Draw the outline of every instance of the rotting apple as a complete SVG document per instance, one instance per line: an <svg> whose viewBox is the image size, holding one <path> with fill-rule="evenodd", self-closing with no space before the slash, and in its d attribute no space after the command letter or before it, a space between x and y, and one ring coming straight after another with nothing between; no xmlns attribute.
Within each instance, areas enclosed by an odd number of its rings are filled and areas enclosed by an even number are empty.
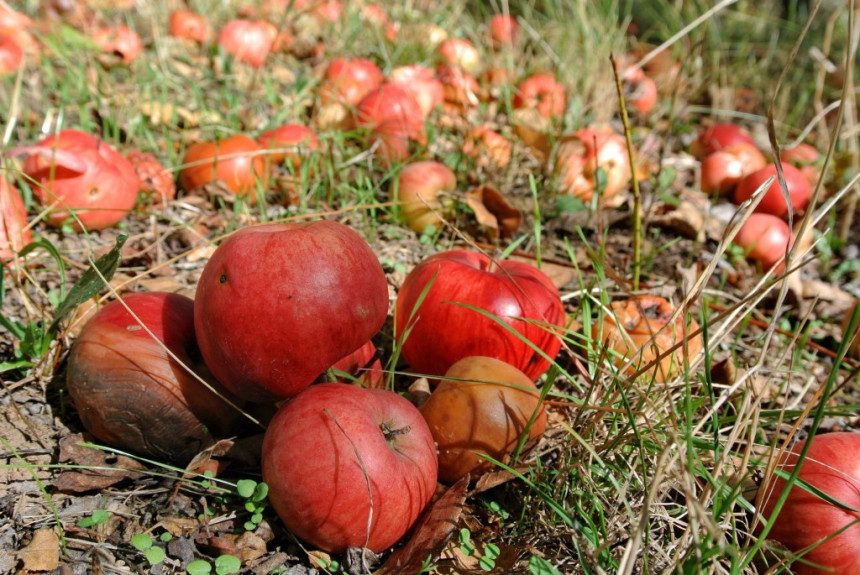
<svg viewBox="0 0 860 575"><path fill-rule="evenodd" d="M535 419L528 432L527 440L535 440L543 434L546 426L546 415L537 389L531 379L518 369L500 360L491 357L471 356L462 359L453 364L419 410L427 422L438 449L439 469L439 480L450 485L469 473L474 478L494 468L494 464L479 454L483 454L503 463L512 453L533 415Z"/></svg>
<svg viewBox="0 0 860 575"><path fill-rule="evenodd" d="M513 103L514 109L532 108L537 109L541 116L548 118L560 117L564 112L566 104L565 88L556 79L554 75L549 73L537 73L528 77L518 84L514 97Z"/></svg>
<svg viewBox="0 0 860 575"><path fill-rule="evenodd" d="M221 140L198 142L193 144L186 149L183 159L183 166L179 175L180 185L187 191L219 179L234 193L251 201L255 201L255 194L252 193L257 185L264 189L269 179L264 154L259 144L251 137L241 134L237 134Z"/></svg>
<svg viewBox="0 0 860 575"><path fill-rule="evenodd" d="M797 553L808 549L801 558L791 563L791 570L798 575L854 575L860 562L860 514L856 510L860 505L860 459L856 456L860 448L860 433L846 431L822 434L814 436L798 473L798 479L827 496L853 509L847 509L829 502L799 483L793 485L778 515L774 519L775 507L787 485L786 479L774 475L760 488L758 497L760 514L765 520L774 522L766 537L780 542L793 552ZM799 457L805 443L799 443L781 455L776 468L789 475L795 471ZM760 534L763 524L759 523L757 528Z"/></svg>
<svg viewBox="0 0 860 575"><path fill-rule="evenodd" d="M778 265L777 272L783 267L781 260L789 248L792 241L792 235L788 225L784 220L771 214L759 213L752 213L742 225L732 242L741 247L746 257L760 263L765 271L770 270Z"/></svg>
<svg viewBox="0 0 860 575"><path fill-rule="evenodd" d="M476 106L479 104L478 94L480 87L477 81L474 77L463 70L454 66L446 65L441 65L437 67L436 74L443 88L444 102L458 108L468 108Z"/></svg>
<svg viewBox="0 0 860 575"><path fill-rule="evenodd" d="M503 136L497 132L484 126L478 126L468 131L465 136L462 150L464 154L477 160L479 166L484 167L488 166L498 169L506 167L510 161L512 153L512 144Z"/></svg>
<svg viewBox="0 0 860 575"><path fill-rule="evenodd" d="M48 224L58 228L68 220L75 229L98 230L113 226L120 222L135 206L139 181L134 169L129 161L103 140L79 130L66 129L48 137L34 145L17 148L11 151L10 155L27 155L21 170L36 183L32 186L34 194L41 204L50 208L47 218ZM71 213L75 213L75 219L71 219Z"/></svg>
<svg viewBox="0 0 860 575"><path fill-rule="evenodd" d="M145 197L149 197L157 204L162 204L175 198L176 192L176 184L172 172L164 167L157 157L150 153L137 150L132 150L127 153L126 157L132 165L139 180L139 192Z"/></svg>
<svg viewBox="0 0 860 575"><path fill-rule="evenodd" d="M668 325L675 308L669 301L661 297L649 295L642 295L623 300L616 301L611 304L611 312L604 315L602 322L595 323L592 327L592 339L598 350L608 348L611 361L619 368L628 363L627 374L633 374L656 360L656 364L643 375L661 383L669 382L686 368L687 358L692 359L702 350L702 334L690 335L698 329L698 323L692 318L687 326L681 313L672 325ZM685 340L684 344L665 355L668 350Z"/></svg>
<svg viewBox="0 0 860 575"><path fill-rule="evenodd" d="M338 222L322 220L311 222L262 225L240 229L222 243L205 266L198 284L195 311L195 324L201 352L208 366L219 381L239 396L254 401L266 401L276 397L292 397L309 385L331 365L362 345L382 327L388 312L388 287L382 267L370 247L357 232Z"/></svg>
<svg viewBox="0 0 860 575"><path fill-rule="evenodd" d="M478 73L481 67L481 58L480 53L473 43L468 40L461 38L450 38L440 43L436 51L440 61L445 64L462 70L471 76L473 76Z"/></svg>
<svg viewBox="0 0 860 575"><path fill-rule="evenodd" d="M92 33L92 39L100 48L105 53L118 55L124 65L128 66L132 61L136 59L143 50L143 46L142 41L138 33L126 26L120 25L113 27L105 27L98 29Z"/></svg>
<svg viewBox="0 0 860 575"><path fill-rule="evenodd" d="M25 204L17 189L4 178L0 176L0 262L10 260L25 246L33 241L31 230L27 225Z"/></svg>
<svg viewBox="0 0 860 575"><path fill-rule="evenodd" d="M603 198L609 198L617 194L629 184L632 173L625 137L610 130L587 128L562 137L555 152L556 160L555 171L562 192L572 195L589 202L598 189ZM597 176L601 171L606 177L602 180Z"/></svg>
<svg viewBox="0 0 860 575"><path fill-rule="evenodd" d="M221 397L233 398L217 384L204 365L196 343L194 327L194 301L182 295L162 292L130 294L105 306L88 321L71 347L67 372L67 388L85 427L96 438L112 446L148 457L184 464L220 437L233 433L240 413ZM210 385L211 389L197 379L182 363Z"/></svg>
<svg viewBox="0 0 860 575"><path fill-rule="evenodd" d="M455 363L465 357L478 355L496 358L515 366L534 381L548 369L561 347L560 332L565 322L565 312L558 291L547 276L538 268L527 263L512 261L495 261L485 254L463 250L450 250L425 258L407 275L398 294L395 312L396 338L401 344L401 354L415 372L432 376L441 376Z"/></svg>
<svg viewBox="0 0 860 575"><path fill-rule="evenodd" d="M410 228L420 235L432 224L438 228L442 223L442 218L451 208L452 201L445 201L444 193L454 191L457 185L456 177L452 170L440 162L432 161L422 161L408 164L402 168L395 184L390 186L389 198L400 206L401 216Z"/></svg>
<svg viewBox="0 0 860 575"><path fill-rule="evenodd" d="M350 547L367 548L378 553L394 545L414 523L435 492L437 477L436 449L429 429L417 408L395 392L335 383L311 386L283 406L272 420L266 432L262 448L262 476L269 488L269 501L288 529L300 538L325 551L339 553Z"/></svg>
<svg viewBox="0 0 860 575"><path fill-rule="evenodd" d="M774 181L769 185L755 211L775 215L787 220L790 211L794 214L802 213L808 207L812 194L811 186L805 175L791 164L783 163L781 164L787 188L787 193L791 203L791 210L785 198L777 176L777 169L775 164L771 163L760 169L748 174L738 182L733 198L735 204L740 204L750 198L756 190L766 182L768 178L773 177Z"/></svg>

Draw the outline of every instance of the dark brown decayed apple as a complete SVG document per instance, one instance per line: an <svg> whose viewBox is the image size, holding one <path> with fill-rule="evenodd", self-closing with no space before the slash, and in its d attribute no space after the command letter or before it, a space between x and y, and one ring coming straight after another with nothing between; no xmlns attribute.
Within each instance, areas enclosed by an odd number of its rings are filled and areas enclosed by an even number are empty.
<svg viewBox="0 0 860 575"><path fill-rule="evenodd" d="M194 301L180 294L153 292L126 295L123 301L159 341L155 340L119 301L110 302L90 319L71 348L67 373L67 387L85 428L100 441L142 456L185 464L217 438L232 433L240 413L210 390L167 353L165 346L185 364L222 393L226 393L215 381L202 362L194 335L193 315Z"/></svg>
<svg viewBox="0 0 860 575"><path fill-rule="evenodd" d="M221 244L205 267L198 284L195 311L195 327L204 359L219 381L239 396L255 402L293 396L309 385L330 366L368 341L382 327L388 312L388 288L382 267L368 244L348 226L332 221L317 221L291 224L269 224L241 229Z"/></svg>

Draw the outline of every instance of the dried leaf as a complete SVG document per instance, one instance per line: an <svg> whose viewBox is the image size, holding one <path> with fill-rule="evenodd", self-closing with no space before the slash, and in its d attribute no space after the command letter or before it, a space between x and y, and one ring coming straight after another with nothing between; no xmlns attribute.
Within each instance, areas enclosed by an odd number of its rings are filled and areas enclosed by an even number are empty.
<svg viewBox="0 0 860 575"><path fill-rule="evenodd" d="M559 290L577 277L577 271L573 265L563 265L542 260L540 268L549 278L555 287ZM535 265L535 259L528 257L515 255L511 255L508 259L512 261L519 261Z"/></svg>
<svg viewBox="0 0 860 575"><path fill-rule="evenodd" d="M469 477L466 476L449 488L426 512L412 536L405 546L395 551L374 575L406 575L419 573L425 561L429 558L433 561L441 553L457 526L465 500Z"/></svg>
<svg viewBox="0 0 860 575"><path fill-rule="evenodd" d="M18 552L18 557L23 563L23 569L26 571L52 571L58 568L59 564L59 539L56 533L50 529L41 529L34 532L32 541L23 549Z"/></svg>
<svg viewBox="0 0 860 575"><path fill-rule="evenodd" d="M246 564L262 557L267 553L266 543L264 539L258 535L252 532L246 531L236 539L236 545L238 549L240 559Z"/></svg>
<svg viewBox="0 0 860 575"><path fill-rule="evenodd" d="M509 237L518 230L522 223L523 217L520 210L510 205L501 192L487 185L480 185L466 192L466 203L474 212L477 220L480 225L491 230L493 236L499 235L503 238Z"/></svg>
<svg viewBox="0 0 860 575"><path fill-rule="evenodd" d="M80 445L84 440L82 434L74 434L61 439L59 461L65 463L81 466L79 470L62 472L53 483L58 491L68 493L79 493L103 489L127 479L137 479L142 475L136 471L145 469L143 465L134 459Z"/></svg>
<svg viewBox="0 0 860 575"><path fill-rule="evenodd" d="M698 241L704 241L706 232L706 214L697 206L690 202L682 201L676 208L663 214L658 214L654 215L652 221L653 225L666 228L686 238L695 239Z"/></svg>

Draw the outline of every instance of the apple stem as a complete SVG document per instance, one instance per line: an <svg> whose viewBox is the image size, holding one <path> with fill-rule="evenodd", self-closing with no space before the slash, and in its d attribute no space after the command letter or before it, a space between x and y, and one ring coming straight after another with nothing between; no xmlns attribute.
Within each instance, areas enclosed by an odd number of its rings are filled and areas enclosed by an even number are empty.
<svg viewBox="0 0 860 575"><path fill-rule="evenodd" d="M394 438L399 435L405 435L411 431L411 427L409 425L400 428L394 429L387 423L383 422L379 426L382 432L385 437L386 441L390 441Z"/></svg>

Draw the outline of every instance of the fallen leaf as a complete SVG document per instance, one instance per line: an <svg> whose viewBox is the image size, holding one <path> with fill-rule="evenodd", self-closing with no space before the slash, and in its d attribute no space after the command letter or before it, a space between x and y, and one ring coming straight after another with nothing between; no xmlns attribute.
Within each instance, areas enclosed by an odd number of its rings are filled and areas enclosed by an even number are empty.
<svg viewBox="0 0 860 575"><path fill-rule="evenodd" d="M556 288L560 289L578 277L578 273L573 264L567 265L563 265L542 260L540 268L551 281ZM535 258L513 254L507 258L512 261L518 261L528 263L535 265Z"/></svg>
<svg viewBox="0 0 860 575"><path fill-rule="evenodd" d="M103 489L127 479L138 479L145 468L141 463L134 459L124 456L80 445L85 440L80 433L64 437L60 442L59 461L82 467L74 471L66 471L60 474L54 482L54 486L58 491L66 493L79 493Z"/></svg>
<svg viewBox="0 0 860 575"><path fill-rule="evenodd" d="M392 553L383 566L373 573L375 575L403 575L418 574L428 558L432 561L441 553L457 526L465 500L469 477L462 478L448 489L426 512L406 545Z"/></svg>
<svg viewBox="0 0 860 575"><path fill-rule="evenodd" d="M56 533L50 529L41 529L34 532L33 538L27 546L18 552L18 557L23 563L23 570L28 571L52 571L58 568L59 564L59 539Z"/></svg>
<svg viewBox="0 0 860 575"><path fill-rule="evenodd" d="M259 558L264 556L267 552L266 542L263 538L252 532L246 531L236 539L236 545L238 549L240 559L246 564Z"/></svg>
<svg viewBox="0 0 860 575"><path fill-rule="evenodd" d="M480 185L466 192L466 203L474 211L476 219L481 226L490 230L491 236L509 237L519 229L523 220L522 212L509 204L501 192L490 186Z"/></svg>

